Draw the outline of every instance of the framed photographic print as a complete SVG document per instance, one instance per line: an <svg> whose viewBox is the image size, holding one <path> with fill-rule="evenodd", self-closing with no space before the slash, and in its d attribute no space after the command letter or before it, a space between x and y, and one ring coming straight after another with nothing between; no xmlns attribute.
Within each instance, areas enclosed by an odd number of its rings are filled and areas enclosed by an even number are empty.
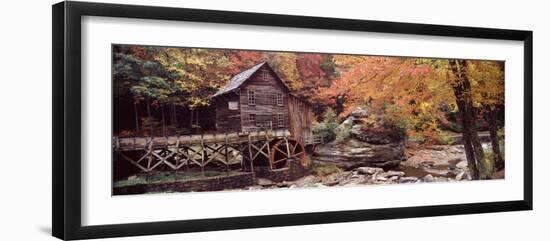
<svg viewBox="0 0 550 241"><path fill-rule="evenodd" d="M523 210L532 210L532 31L526 31L282 15L67 1L53 5L53 235L62 239L79 239L328 223Z"/></svg>

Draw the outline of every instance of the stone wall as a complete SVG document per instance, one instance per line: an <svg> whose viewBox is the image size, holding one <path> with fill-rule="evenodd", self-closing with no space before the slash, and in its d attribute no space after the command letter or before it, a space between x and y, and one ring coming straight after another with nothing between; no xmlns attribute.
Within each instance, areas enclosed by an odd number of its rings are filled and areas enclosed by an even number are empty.
<svg viewBox="0 0 550 241"><path fill-rule="evenodd" d="M285 168L274 170L270 170L269 167L262 166L254 167L255 172L257 178L265 178L270 180L274 182L291 181L298 179L302 177L311 173L311 168L302 166L298 160L294 160L290 159L289 162L289 166Z"/></svg>
<svg viewBox="0 0 550 241"><path fill-rule="evenodd" d="M208 177L204 178L191 180L183 180L175 182L162 183L142 184L124 187L113 188L113 195L143 194L153 192L187 192L196 191L194 192L203 191L218 191L228 189L236 189L254 185L254 182L252 173L238 173L225 176Z"/></svg>

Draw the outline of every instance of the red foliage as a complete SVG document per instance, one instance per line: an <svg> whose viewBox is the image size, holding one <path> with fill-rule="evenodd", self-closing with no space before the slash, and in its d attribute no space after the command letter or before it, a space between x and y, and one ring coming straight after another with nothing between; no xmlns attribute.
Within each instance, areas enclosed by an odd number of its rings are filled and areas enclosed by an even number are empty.
<svg viewBox="0 0 550 241"><path fill-rule="evenodd" d="M318 79L322 78L325 74L321 66L323 62L323 58L321 54L301 54L296 58L296 63L300 79L305 80Z"/></svg>

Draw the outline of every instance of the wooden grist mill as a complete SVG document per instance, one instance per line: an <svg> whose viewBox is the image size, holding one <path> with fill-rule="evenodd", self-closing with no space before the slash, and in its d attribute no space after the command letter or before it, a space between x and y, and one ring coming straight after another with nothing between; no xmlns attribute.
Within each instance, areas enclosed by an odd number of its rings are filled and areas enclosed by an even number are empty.
<svg viewBox="0 0 550 241"><path fill-rule="evenodd" d="M322 142L321 138L313 137L311 125L314 116L308 103L291 94L289 89L265 61L234 76L229 83L212 96L216 113L216 132L197 135L167 136L157 137L113 137L113 147L115 158L125 160L147 173L156 170L163 170L184 171L192 169L199 169L203 173L205 169L250 171L261 173L268 171L284 170L292 167L291 162L299 163L303 167L307 166L306 148Z"/></svg>

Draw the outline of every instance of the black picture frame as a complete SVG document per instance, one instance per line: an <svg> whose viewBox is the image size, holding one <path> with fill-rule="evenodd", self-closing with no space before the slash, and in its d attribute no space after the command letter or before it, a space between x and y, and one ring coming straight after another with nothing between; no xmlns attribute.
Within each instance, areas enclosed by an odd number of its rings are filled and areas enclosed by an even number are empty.
<svg viewBox="0 0 550 241"><path fill-rule="evenodd" d="M532 178L532 118L533 114L532 79L533 54L532 31L481 28L405 23L269 14L145 6L79 2L62 2L52 6L53 40L52 44L53 80L53 104L52 173L53 177L52 214L52 235L61 239L80 239L159 234L283 226L404 218L480 213L527 210L532 210L533 199ZM306 28L334 30L344 30L434 36L442 36L524 41L524 187L523 199L497 202L473 203L464 204L358 210L240 217L122 224L90 226L82 226L81 220L81 122L81 16L95 16L184 21Z"/></svg>

